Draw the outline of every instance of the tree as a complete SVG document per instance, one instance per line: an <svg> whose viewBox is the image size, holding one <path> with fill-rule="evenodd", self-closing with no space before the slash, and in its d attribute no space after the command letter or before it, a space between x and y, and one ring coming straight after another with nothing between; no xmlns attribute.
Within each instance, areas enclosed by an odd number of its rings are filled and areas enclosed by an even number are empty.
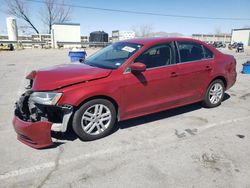
<svg viewBox="0 0 250 188"><path fill-rule="evenodd" d="M38 34L39 34L39 32L37 28L35 27L30 18L29 15L27 3L22 0L6 0L7 9L7 13L12 15L23 20L29 24L34 31Z"/></svg>
<svg viewBox="0 0 250 188"><path fill-rule="evenodd" d="M69 6L65 6L64 2L63 0L59 2L56 0L44 0L44 9L40 12L42 21L48 28L48 32L50 33L51 31L52 25L57 22L58 23L62 23L66 22L70 20L70 12L71 10Z"/></svg>
<svg viewBox="0 0 250 188"><path fill-rule="evenodd" d="M135 33L137 37L146 37L150 36L151 32L152 34L153 29L152 25L146 24L142 24L144 25L134 26L131 27L132 29Z"/></svg>
<svg viewBox="0 0 250 188"><path fill-rule="evenodd" d="M48 27L48 31L50 34L52 25L56 22L63 23L70 20L69 18L70 16L70 7L65 5L63 0L43 0L43 10L41 13L41 21ZM31 20L29 15L29 11L28 2L23 0L5 0L7 8L6 14L7 13L16 17L24 21L38 34L40 33Z"/></svg>

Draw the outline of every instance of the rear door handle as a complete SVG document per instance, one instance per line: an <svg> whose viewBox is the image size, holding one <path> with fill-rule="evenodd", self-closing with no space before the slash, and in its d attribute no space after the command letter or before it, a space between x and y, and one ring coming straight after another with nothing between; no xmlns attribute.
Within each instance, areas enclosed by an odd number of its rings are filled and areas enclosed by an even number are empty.
<svg viewBox="0 0 250 188"><path fill-rule="evenodd" d="M176 72L172 72L171 75L171 77L177 77L178 76Z"/></svg>
<svg viewBox="0 0 250 188"><path fill-rule="evenodd" d="M208 65L208 67L207 65L205 69L210 71L211 69L212 71L212 67Z"/></svg>

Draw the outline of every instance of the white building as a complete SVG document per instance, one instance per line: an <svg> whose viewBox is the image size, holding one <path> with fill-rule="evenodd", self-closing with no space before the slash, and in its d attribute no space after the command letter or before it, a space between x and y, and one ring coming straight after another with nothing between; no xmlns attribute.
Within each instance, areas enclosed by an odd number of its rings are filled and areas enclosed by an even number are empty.
<svg viewBox="0 0 250 188"><path fill-rule="evenodd" d="M232 32L232 42L231 40L232 44L234 42L238 42L236 43L242 42L244 45L244 47L250 48L250 28L246 28L242 29L233 29Z"/></svg>
<svg viewBox="0 0 250 188"><path fill-rule="evenodd" d="M56 23L58 24L53 24L52 27L51 34L52 48L58 48L58 42L64 43L66 43L61 45L66 48L75 47L79 47L82 45L78 44L81 42L80 29L80 24L68 23Z"/></svg>
<svg viewBox="0 0 250 188"><path fill-rule="evenodd" d="M219 42L230 43L231 41L231 34L192 34L192 38L198 40L200 40L204 42Z"/></svg>
<svg viewBox="0 0 250 188"><path fill-rule="evenodd" d="M114 30L116 31L112 31L112 42L114 42L124 40L135 38L135 32L133 31L126 31Z"/></svg>

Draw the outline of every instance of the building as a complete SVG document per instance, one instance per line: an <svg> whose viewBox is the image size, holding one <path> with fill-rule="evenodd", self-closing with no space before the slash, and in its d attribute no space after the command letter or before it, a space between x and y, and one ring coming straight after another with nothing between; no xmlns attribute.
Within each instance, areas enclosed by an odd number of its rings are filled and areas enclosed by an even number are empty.
<svg viewBox="0 0 250 188"><path fill-rule="evenodd" d="M245 28L241 29L233 29L232 32L232 43L235 42L240 43L238 42L242 42L244 45L244 47L250 48L250 28Z"/></svg>
<svg viewBox="0 0 250 188"><path fill-rule="evenodd" d="M109 38L107 33L103 31L95 31L90 33L89 42L108 42Z"/></svg>
<svg viewBox="0 0 250 188"><path fill-rule="evenodd" d="M19 44L20 45L24 48L32 48L41 47L41 45L46 45L50 47L51 45L51 35L49 34L35 34L33 35L18 35L18 40L17 40ZM2 42L8 41L8 36L6 35L1 35L0 37L0 41L4 41Z"/></svg>
<svg viewBox="0 0 250 188"><path fill-rule="evenodd" d="M18 40L19 42L23 42L30 41L28 42L36 41L34 42L39 41L51 43L51 35L49 34L35 34L33 35L20 35L18 36ZM8 36L6 35L1 35L0 38L0 40L8 40Z"/></svg>
<svg viewBox="0 0 250 188"><path fill-rule="evenodd" d="M114 42L124 40L135 38L135 32L133 31L126 31L114 30L116 31L112 31L112 42Z"/></svg>
<svg viewBox="0 0 250 188"><path fill-rule="evenodd" d="M81 42L89 42L89 37L87 36L81 36Z"/></svg>
<svg viewBox="0 0 250 188"><path fill-rule="evenodd" d="M232 38L231 34L192 34L192 38L198 40L200 40L204 42L218 42L231 43L231 36Z"/></svg>
<svg viewBox="0 0 250 188"><path fill-rule="evenodd" d="M186 37L182 34L177 32L168 33L168 32L161 31L159 32L152 32L147 35L150 37Z"/></svg>
<svg viewBox="0 0 250 188"><path fill-rule="evenodd" d="M33 34L32 36L31 34L32 41L42 41L46 42L51 43L51 34Z"/></svg>
<svg viewBox="0 0 250 188"><path fill-rule="evenodd" d="M80 43L81 41L80 28L80 24L70 23L57 23L52 25L51 34L52 49L53 48L58 48L61 46L66 47L64 48L77 47L81 47Z"/></svg>
<svg viewBox="0 0 250 188"><path fill-rule="evenodd" d="M8 39L8 36L6 35L1 35L0 38L0 40L5 41L9 40Z"/></svg>

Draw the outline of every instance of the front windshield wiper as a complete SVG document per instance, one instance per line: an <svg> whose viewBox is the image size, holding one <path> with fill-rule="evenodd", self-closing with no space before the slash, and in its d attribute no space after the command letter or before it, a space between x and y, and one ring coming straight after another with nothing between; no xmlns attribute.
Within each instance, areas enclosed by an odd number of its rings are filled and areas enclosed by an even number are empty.
<svg viewBox="0 0 250 188"><path fill-rule="evenodd" d="M83 63L90 66L94 67L98 67L92 64L88 64L87 61L84 61Z"/></svg>

